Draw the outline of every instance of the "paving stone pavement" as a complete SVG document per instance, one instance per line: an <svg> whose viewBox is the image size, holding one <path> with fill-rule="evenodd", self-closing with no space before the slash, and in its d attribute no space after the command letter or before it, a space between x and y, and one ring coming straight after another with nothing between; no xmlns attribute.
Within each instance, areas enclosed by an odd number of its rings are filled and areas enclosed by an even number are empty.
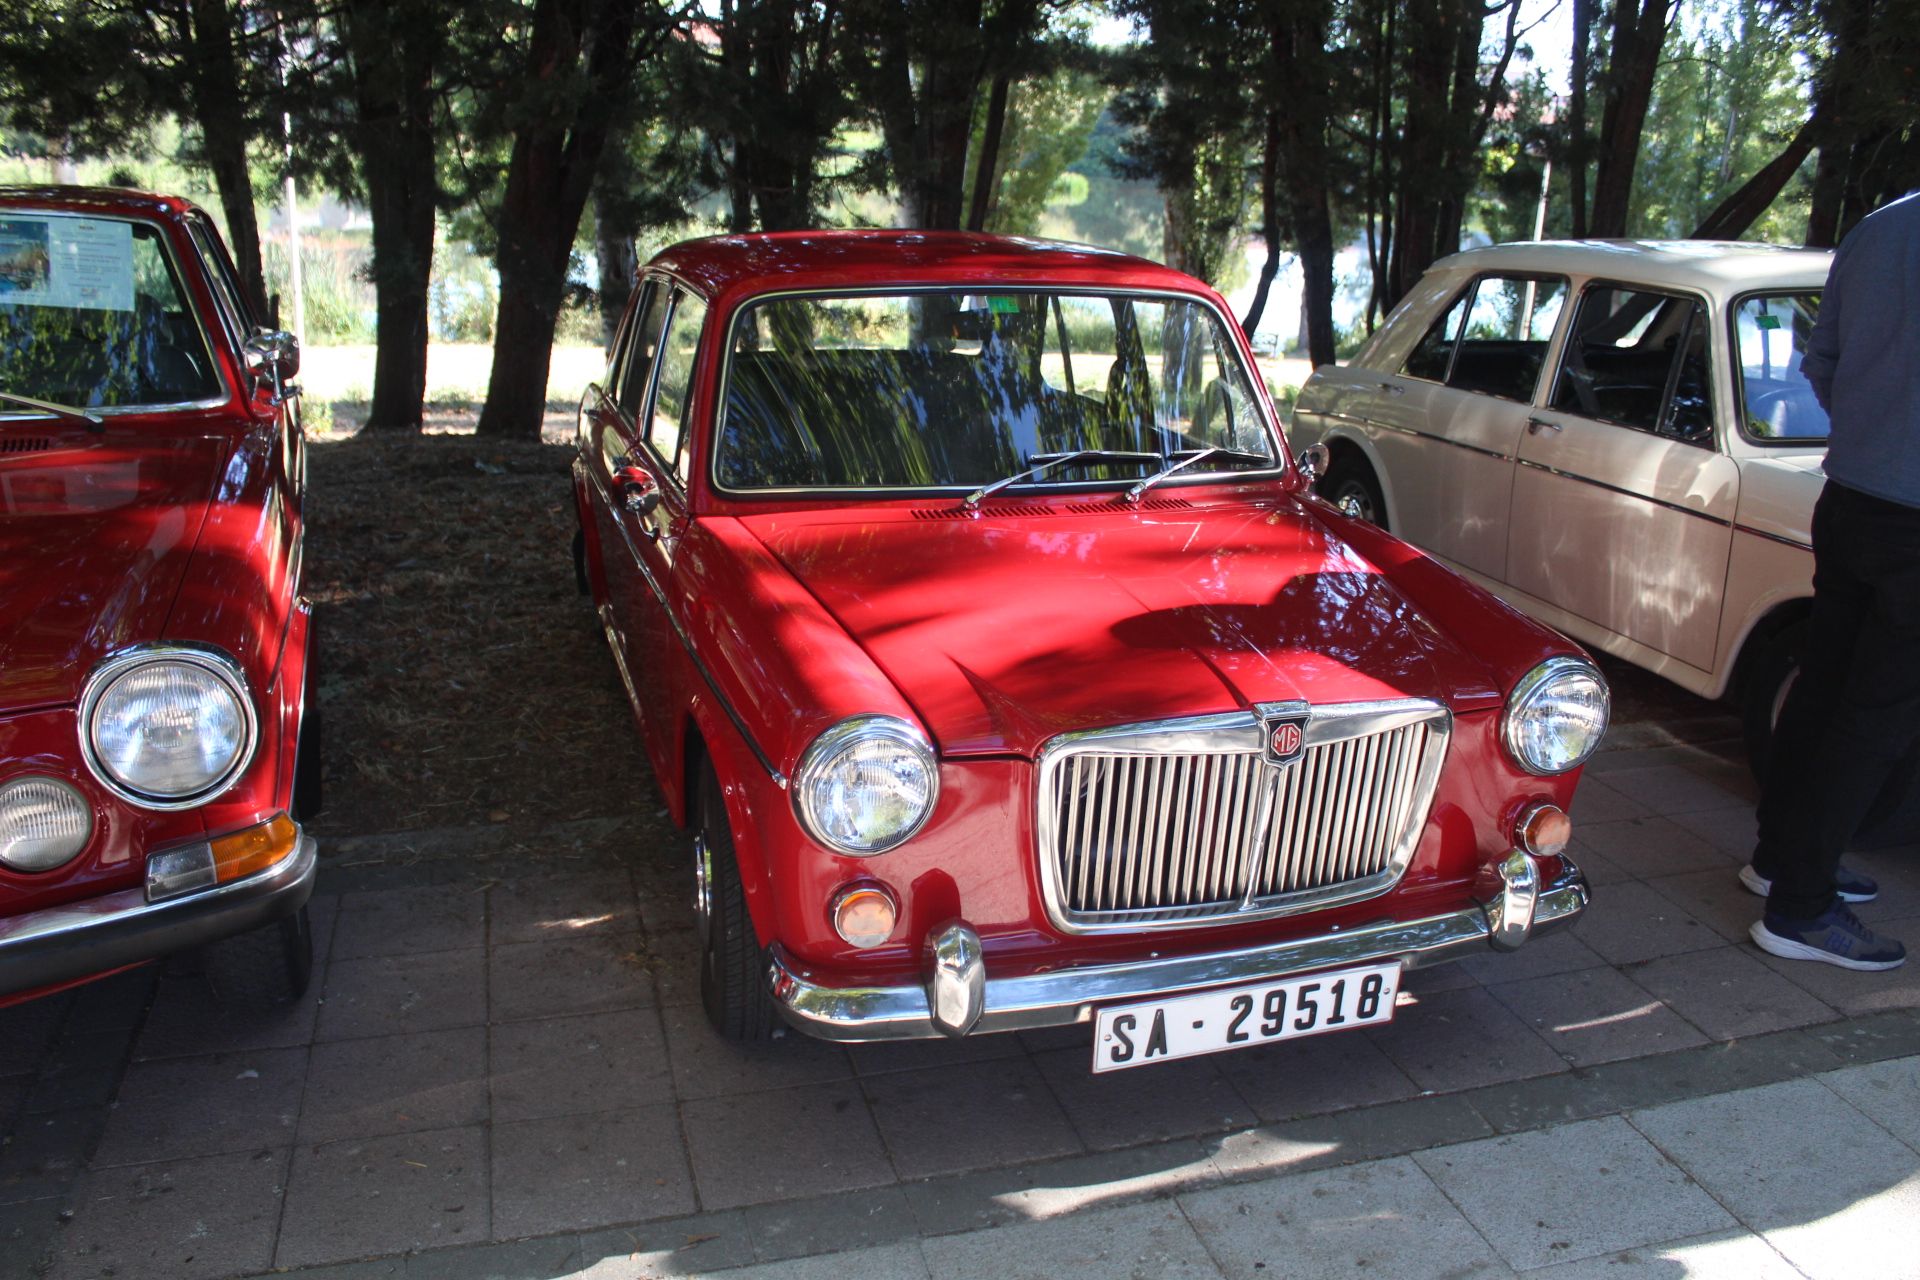
<svg viewBox="0 0 1920 1280"><path fill-rule="evenodd" d="M1652 743L1606 751L1590 767L1575 804L1576 850L1597 891L1579 926L1519 951L1409 974L1394 1023L1378 1028L1093 1078L1087 1029L844 1049L791 1035L752 1049L716 1041L702 1019L673 836L660 816L340 839L328 843L314 914L320 959L308 998L271 1018L244 1020L221 1008L189 963L147 968L0 1013L0 1277L221 1279L286 1271L310 1280L386 1277L1039 1276L1920 1276L1920 964L1876 976L1774 960L1745 939L1758 905L1734 877L1752 839L1753 787L1743 767L1708 748ZM1920 858L1909 848L1853 855L1885 888L1863 918L1920 942Z"/></svg>

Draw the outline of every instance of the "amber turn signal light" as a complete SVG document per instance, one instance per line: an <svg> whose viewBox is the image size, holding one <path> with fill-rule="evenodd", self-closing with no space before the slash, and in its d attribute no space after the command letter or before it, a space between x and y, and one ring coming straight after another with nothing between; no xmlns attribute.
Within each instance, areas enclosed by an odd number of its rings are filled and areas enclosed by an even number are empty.
<svg viewBox="0 0 1920 1280"><path fill-rule="evenodd" d="M291 818L283 814L255 827L211 841L217 882L223 883L250 875L270 867L292 852L298 839L298 828Z"/></svg>
<svg viewBox="0 0 1920 1280"><path fill-rule="evenodd" d="M1538 856L1558 856L1564 852L1571 838L1571 822L1566 812L1556 805L1545 802L1536 802L1523 810L1515 826L1515 844L1528 853Z"/></svg>
<svg viewBox="0 0 1920 1280"><path fill-rule="evenodd" d="M892 895L881 887L869 883L846 887L839 891L833 900L831 913L836 931L850 945L862 948L878 946L891 936L896 923L897 909Z"/></svg>

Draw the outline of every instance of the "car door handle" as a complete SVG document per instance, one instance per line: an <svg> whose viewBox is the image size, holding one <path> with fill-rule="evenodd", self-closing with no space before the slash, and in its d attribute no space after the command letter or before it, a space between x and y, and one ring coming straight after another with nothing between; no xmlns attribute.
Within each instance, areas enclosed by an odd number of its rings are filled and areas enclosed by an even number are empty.
<svg viewBox="0 0 1920 1280"><path fill-rule="evenodd" d="M1401 396L1405 394L1405 388L1396 384L1384 381L1378 384L1380 390L1390 395Z"/></svg>
<svg viewBox="0 0 1920 1280"><path fill-rule="evenodd" d="M1558 432L1563 430L1562 424L1534 417L1528 417L1527 422L1527 429L1529 434L1536 435L1543 429Z"/></svg>

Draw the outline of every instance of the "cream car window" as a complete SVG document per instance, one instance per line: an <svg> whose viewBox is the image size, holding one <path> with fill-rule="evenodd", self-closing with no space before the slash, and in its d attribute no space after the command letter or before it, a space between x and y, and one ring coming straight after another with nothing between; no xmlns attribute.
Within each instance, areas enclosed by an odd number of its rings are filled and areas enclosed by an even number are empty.
<svg viewBox="0 0 1920 1280"><path fill-rule="evenodd" d="M1591 286L1583 293L1555 383L1551 408L1698 444L1711 445L1714 411L1705 308L1697 299L1602 284Z"/></svg>
<svg viewBox="0 0 1920 1280"><path fill-rule="evenodd" d="M1540 380L1549 343L1568 293L1567 281L1559 276L1485 275L1476 279L1432 326L1406 362L1402 372L1411 377L1440 382L1460 390L1530 403Z"/></svg>

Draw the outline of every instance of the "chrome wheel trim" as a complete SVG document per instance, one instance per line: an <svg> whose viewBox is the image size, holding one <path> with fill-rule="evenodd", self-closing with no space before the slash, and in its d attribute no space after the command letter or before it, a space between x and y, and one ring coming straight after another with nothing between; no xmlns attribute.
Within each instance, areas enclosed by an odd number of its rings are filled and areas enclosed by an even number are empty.
<svg viewBox="0 0 1920 1280"><path fill-rule="evenodd" d="M713 880L711 851L703 833L694 837L694 879L693 906L695 929L699 943L704 951L711 935L713 912Z"/></svg>
<svg viewBox="0 0 1920 1280"><path fill-rule="evenodd" d="M1800 675L1800 666L1796 663L1787 673L1776 690L1769 713L1769 727L1777 730L1781 714L1790 694Z"/></svg>
<svg viewBox="0 0 1920 1280"><path fill-rule="evenodd" d="M1344 515L1371 523L1378 523L1373 502L1363 486L1356 482L1350 481L1340 487L1333 497L1332 504Z"/></svg>

